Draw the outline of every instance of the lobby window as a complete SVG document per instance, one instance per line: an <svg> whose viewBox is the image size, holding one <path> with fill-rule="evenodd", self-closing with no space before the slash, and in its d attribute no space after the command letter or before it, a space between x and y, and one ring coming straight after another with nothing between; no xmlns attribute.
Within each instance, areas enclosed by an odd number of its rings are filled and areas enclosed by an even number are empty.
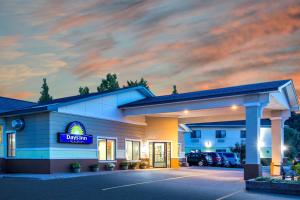
<svg viewBox="0 0 300 200"><path fill-rule="evenodd" d="M129 160L139 160L140 158L140 143L139 141L135 141L127 140L125 141L126 149L126 159Z"/></svg>
<svg viewBox="0 0 300 200"><path fill-rule="evenodd" d="M116 150L116 140L112 139L99 139L98 142L98 159L101 161L111 161L115 160Z"/></svg>
<svg viewBox="0 0 300 200"><path fill-rule="evenodd" d="M216 130L216 138L225 138L226 136L226 131L224 130Z"/></svg>
<svg viewBox="0 0 300 200"><path fill-rule="evenodd" d="M201 138L201 130L193 130L191 133L191 138Z"/></svg>
<svg viewBox="0 0 300 200"><path fill-rule="evenodd" d="M7 145L8 143L7 148L7 156L10 157L15 157L16 155L16 134L14 133L9 133L8 136Z"/></svg>
<svg viewBox="0 0 300 200"><path fill-rule="evenodd" d="M240 133L240 138L246 138L246 130L241 130Z"/></svg>
<svg viewBox="0 0 300 200"><path fill-rule="evenodd" d="M181 148L181 144L179 142L178 144L178 156L180 159Z"/></svg>
<svg viewBox="0 0 300 200"><path fill-rule="evenodd" d="M3 140L3 127L4 126L0 125L0 144L2 144Z"/></svg>

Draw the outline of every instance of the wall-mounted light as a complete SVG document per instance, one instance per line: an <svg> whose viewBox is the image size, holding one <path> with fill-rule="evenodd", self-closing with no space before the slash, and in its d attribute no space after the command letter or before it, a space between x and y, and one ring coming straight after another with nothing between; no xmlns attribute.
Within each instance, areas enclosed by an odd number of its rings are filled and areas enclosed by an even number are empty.
<svg viewBox="0 0 300 200"><path fill-rule="evenodd" d="M237 110L238 108L238 106L234 104L234 105L231 106L232 111L233 110Z"/></svg>
<svg viewBox="0 0 300 200"><path fill-rule="evenodd" d="M288 147L284 145L282 147L282 151L284 151L288 150Z"/></svg>
<svg viewBox="0 0 300 200"><path fill-rule="evenodd" d="M212 143L210 141L206 141L204 144L206 148L211 148L212 147Z"/></svg>
<svg viewBox="0 0 300 200"><path fill-rule="evenodd" d="M263 147L265 147L265 143L263 141L259 141L257 144L257 147L259 150Z"/></svg>

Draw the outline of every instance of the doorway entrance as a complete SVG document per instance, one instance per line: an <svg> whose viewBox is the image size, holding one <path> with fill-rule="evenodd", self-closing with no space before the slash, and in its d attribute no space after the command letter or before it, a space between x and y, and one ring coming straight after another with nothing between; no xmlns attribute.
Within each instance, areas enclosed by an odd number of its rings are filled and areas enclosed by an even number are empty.
<svg viewBox="0 0 300 200"><path fill-rule="evenodd" d="M149 156L150 166L156 168L170 168L171 158L171 143L169 142L150 142L149 145Z"/></svg>

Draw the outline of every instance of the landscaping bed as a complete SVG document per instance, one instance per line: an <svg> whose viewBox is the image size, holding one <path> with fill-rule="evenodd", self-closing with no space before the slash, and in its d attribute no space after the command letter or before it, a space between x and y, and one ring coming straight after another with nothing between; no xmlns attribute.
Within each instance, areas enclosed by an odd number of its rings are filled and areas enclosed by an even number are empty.
<svg viewBox="0 0 300 200"><path fill-rule="evenodd" d="M246 182L246 190L257 191L274 193L287 194L296 195L300 195L300 182L299 180L295 181L289 180L285 180L277 179L269 177L257 177L259 178L248 180Z"/></svg>

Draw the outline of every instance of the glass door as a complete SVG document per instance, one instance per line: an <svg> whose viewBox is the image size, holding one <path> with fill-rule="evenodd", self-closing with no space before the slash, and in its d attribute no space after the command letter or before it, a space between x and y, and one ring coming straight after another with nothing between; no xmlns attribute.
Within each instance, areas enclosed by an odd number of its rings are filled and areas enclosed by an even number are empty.
<svg viewBox="0 0 300 200"><path fill-rule="evenodd" d="M150 166L156 168L165 168L170 167L171 153L171 143L161 142L150 142L149 145L149 156Z"/></svg>
<svg viewBox="0 0 300 200"><path fill-rule="evenodd" d="M166 150L165 145L166 147L165 143L154 143L154 167L163 168L167 167L166 166Z"/></svg>

